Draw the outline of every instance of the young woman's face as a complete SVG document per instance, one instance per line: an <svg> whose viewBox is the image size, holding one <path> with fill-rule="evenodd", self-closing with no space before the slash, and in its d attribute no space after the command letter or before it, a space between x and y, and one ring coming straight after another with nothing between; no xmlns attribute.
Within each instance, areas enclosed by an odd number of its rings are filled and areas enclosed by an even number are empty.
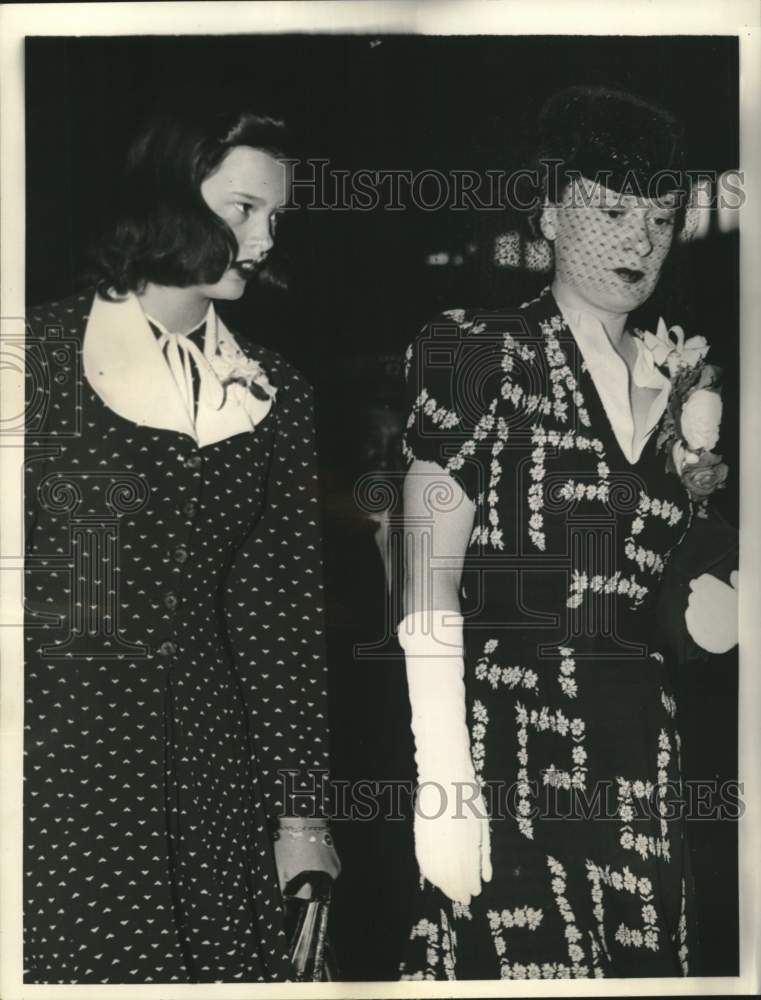
<svg viewBox="0 0 761 1000"><path fill-rule="evenodd" d="M583 177L567 186L560 204L545 207L542 217L542 232L554 245L556 277L590 305L616 314L627 313L644 303L653 292L672 242L676 210L675 199L651 200L617 193Z"/></svg>
<svg viewBox="0 0 761 1000"><path fill-rule="evenodd" d="M232 230L238 242L237 260L215 284L202 287L208 298L233 300L242 297L248 279L254 274L273 246L277 217L286 200L287 194L286 166L267 152L245 146L232 148L215 172L202 182L200 190L206 203Z"/></svg>

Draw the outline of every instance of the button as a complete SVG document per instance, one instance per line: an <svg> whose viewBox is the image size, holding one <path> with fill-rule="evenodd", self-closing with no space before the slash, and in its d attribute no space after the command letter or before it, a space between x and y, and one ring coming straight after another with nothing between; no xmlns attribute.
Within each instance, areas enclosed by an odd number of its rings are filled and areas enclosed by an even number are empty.
<svg viewBox="0 0 761 1000"><path fill-rule="evenodd" d="M184 504L182 509L184 514L189 518L193 518L197 512L198 506L197 502L193 500L189 500Z"/></svg>
<svg viewBox="0 0 761 1000"><path fill-rule="evenodd" d="M165 594L163 600L164 606L171 611L176 610L179 605L179 599L176 593L170 591Z"/></svg>
<svg viewBox="0 0 761 1000"><path fill-rule="evenodd" d="M201 464L201 456L196 454L189 456L185 461L185 467L194 470L200 468Z"/></svg>
<svg viewBox="0 0 761 1000"><path fill-rule="evenodd" d="M159 656L170 657L175 655L177 651L177 646L175 642L170 640L162 642L158 649Z"/></svg>
<svg viewBox="0 0 761 1000"><path fill-rule="evenodd" d="M179 546L174 549L173 554L173 558L176 563L182 564L186 562L189 556L188 550L184 546Z"/></svg>

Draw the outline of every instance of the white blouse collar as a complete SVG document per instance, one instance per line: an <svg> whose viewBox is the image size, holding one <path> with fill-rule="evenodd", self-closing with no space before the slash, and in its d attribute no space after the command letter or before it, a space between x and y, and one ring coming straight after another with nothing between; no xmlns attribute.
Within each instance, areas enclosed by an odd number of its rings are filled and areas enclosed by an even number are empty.
<svg viewBox="0 0 761 1000"><path fill-rule="evenodd" d="M189 336L198 330L206 324L206 330L215 329L215 320L216 314L213 306L213 302L210 301L208 309L204 318L188 331L182 334L184 336ZM149 323L156 328L162 333L168 336L175 335L175 332L171 331L160 321L151 315L141 306L144 314Z"/></svg>
<svg viewBox="0 0 761 1000"><path fill-rule="evenodd" d="M638 460L650 435L666 409L671 386L670 381L655 367L651 352L647 350L639 337L633 337L637 352L632 378L637 386L658 390L658 395L652 400L644 430L635 441L635 428L629 393L629 375L626 363L612 346L601 320L592 313L567 304L556 297L558 306L576 341L622 452L632 465Z"/></svg>
<svg viewBox="0 0 761 1000"><path fill-rule="evenodd" d="M84 373L90 385L109 409L136 424L188 434L201 448L254 428L269 412L273 400L260 400L239 383L213 385L211 379L203 380L194 423L136 295L130 293L123 299L111 301L95 296L86 327L83 346ZM204 356L211 362L223 342L237 348L236 342L210 304L205 323Z"/></svg>

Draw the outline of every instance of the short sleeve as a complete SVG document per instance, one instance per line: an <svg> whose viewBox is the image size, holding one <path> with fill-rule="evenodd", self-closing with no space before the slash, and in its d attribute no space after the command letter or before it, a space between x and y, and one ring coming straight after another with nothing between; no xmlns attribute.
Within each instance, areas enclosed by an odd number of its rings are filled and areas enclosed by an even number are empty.
<svg viewBox="0 0 761 1000"><path fill-rule="evenodd" d="M488 486L491 462L498 428L496 413L500 387L500 338L488 332L486 324L470 318L462 310L452 310L441 315L426 325L407 350L405 357L405 375L407 418L403 444L404 455L408 465L417 460L437 463L458 482L470 500L479 505Z"/></svg>

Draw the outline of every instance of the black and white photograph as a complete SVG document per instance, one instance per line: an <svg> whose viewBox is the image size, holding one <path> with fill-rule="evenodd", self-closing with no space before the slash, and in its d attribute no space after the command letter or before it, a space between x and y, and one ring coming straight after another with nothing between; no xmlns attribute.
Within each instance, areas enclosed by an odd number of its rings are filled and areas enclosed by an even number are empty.
<svg viewBox="0 0 761 1000"><path fill-rule="evenodd" d="M751 4L665 4L574 5L497 3L402 3L118 4L71 4L3 6L2 457L2 996L21 998L91 995L220 996L342 996L565 995L573 979L594 995L758 992L757 681L759 350L757 345L759 9Z"/></svg>

